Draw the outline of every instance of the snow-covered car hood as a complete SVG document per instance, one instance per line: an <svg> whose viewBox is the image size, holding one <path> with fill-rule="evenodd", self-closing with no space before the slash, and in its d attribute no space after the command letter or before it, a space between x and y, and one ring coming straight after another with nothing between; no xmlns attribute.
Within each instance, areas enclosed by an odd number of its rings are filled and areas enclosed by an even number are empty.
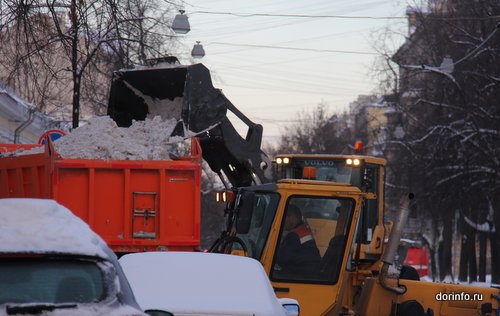
<svg viewBox="0 0 500 316"><path fill-rule="evenodd" d="M286 315L277 299L263 267L258 261L246 257L209 253L166 252L151 252L124 255L119 261L135 294L136 299L143 310L154 309L169 311L176 316L201 315L246 315L265 316Z"/></svg>
<svg viewBox="0 0 500 316"><path fill-rule="evenodd" d="M104 249L108 247L103 240L89 228L89 226L65 207L52 200L36 199L0 199L0 253L56 253L91 256L109 259L109 255Z"/></svg>
<svg viewBox="0 0 500 316"><path fill-rule="evenodd" d="M52 311L47 311L39 313L36 313L36 315L41 316L69 316L67 315L76 316L140 316L142 315L147 316L146 314L142 314L136 309L129 306L121 306L112 308L108 306L93 304L80 304L75 307L71 308L66 308L56 309ZM5 308L1 308L0 312L0 316L12 316L12 314L8 314ZM13 315L25 315L28 313L19 313Z"/></svg>

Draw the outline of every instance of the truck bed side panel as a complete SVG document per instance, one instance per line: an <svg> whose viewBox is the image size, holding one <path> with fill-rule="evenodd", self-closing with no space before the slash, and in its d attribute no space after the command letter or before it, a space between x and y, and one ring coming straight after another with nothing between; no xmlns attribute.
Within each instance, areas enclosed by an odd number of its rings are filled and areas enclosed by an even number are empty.
<svg viewBox="0 0 500 316"><path fill-rule="evenodd" d="M56 161L54 176L54 198L67 207L84 220L99 234L104 238L111 248L117 252L125 252L148 251L168 249L173 250L191 250L198 249L200 241L199 230L199 187L200 181L199 166L196 162L184 161L143 161L110 161L70 159Z"/></svg>
<svg viewBox="0 0 500 316"><path fill-rule="evenodd" d="M0 197L3 198L12 197L10 198L21 197L44 198L51 198L51 192L50 173L51 163L50 158L45 153L13 157L4 157L0 159Z"/></svg>
<svg viewBox="0 0 500 316"><path fill-rule="evenodd" d="M103 238L115 252L130 252L164 250L198 250L200 243L200 207L201 153L197 142L192 143L192 156L178 160L144 161L69 159L61 158L49 143L44 153L23 155L8 157L0 157L0 198L18 197L35 198L52 198L70 209ZM29 149L36 145L0 145L0 152L12 152L20 148Z"/></svg>
<svg viewBox="0 0 500 316"><path fill-rule="evenodd" d="M199 183L196 178L196 173L191 170L168 170L167 173L164 200L165 205L169 205L169 211L164 218L161 219L162 225L170 232L170 236L176 239L180 244L185 243L189 243L191 238L199 239L200 224L199 221L200 215L196 212L186 212L186 210L200 210Z"/></svg>

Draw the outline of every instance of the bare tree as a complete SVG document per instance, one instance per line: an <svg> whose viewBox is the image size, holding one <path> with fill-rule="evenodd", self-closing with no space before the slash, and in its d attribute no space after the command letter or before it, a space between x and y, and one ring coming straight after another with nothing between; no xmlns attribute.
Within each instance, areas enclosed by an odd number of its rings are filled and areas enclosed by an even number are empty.
<svg viewBox="0 0 500 316"><path fill-rule="evenodd" d="M2 46L2 71L9 84L13 83L17 92L44 108L47 103L58 111L70 103L72 107L71 115L73 127L78 127L82 102L94 113L105 108L107 89L113 69L143 62L146 59L167 54L173 33L169 27L170 9L173 3L156 0L141 1L135 0L120 1L114 0L68 0L64 1L46 0L0 0L0 14L2 43L9 43Z"/></svg>
<svg viewBox="0 0 500 316"><path fill-rule="evenodd" d="M410 15L410 35L405 43L392 58L399 66L399 79L397 110L402 114L399 120L406 132L404 139L392 139L393 145L399 148L392 153L399 162L406 161L393 175L391 182L402 188L413 187L419 197L416 207L419 213L433 215L439 247L439 269L442 278L452 274L452 238L454 227L458 227L463 239L460 279L472 281L477 279L475 244L477 233L475 226L486 220L490 211L485 202L493 200L500 190L500 159L500 105L499 65L500 35L496 17L500 12L498 1L481 0L472 2L463 0L435 1L423 11L417 8L407 11ZM492 204L494 211L490 218L493 225L489 232L481 232L491 238L492 264L499 261L500 248L498 231L499 205ZM500 272L492 269L492 282L500 282ZM459 219L458 223L452 222L456 215Z"/></svg>
<svg viewBox="0 0 500 316"><path fill-rule="evenodd" d="M329 114L327 105L323 103L317 106L312 113L302 112L297 115L297 121L285 126L285 130L281 137L278 147L278 151L292 153L331 153L333 154L347 151L349 145L354 143L354 134L348 124L348 114Z"/></svg>
<svg viewBox="0 0 500 316"><path fill-rule="evenodd" d="M117 39L114 43L113 48L119 58L120 67L127 67L134 64L143 64L149 59L163 57L174 50L178 45L175 34L170 28L172 21L172 16L175 11L170 1L148 0L128 0L126 1L116 1L114 9L114 21Z"/></svg>

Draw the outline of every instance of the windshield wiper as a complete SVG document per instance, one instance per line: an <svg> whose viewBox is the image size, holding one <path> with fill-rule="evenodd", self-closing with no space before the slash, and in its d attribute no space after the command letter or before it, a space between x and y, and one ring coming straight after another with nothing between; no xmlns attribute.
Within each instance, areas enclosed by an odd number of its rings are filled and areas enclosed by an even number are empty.
<svg viewBox="0 0 500 316"><path fill-rule="evenodd" d="M52 311L56 309L76 308L77 304L72 303L70 304L34 304L12 305L7 305L6 310L8 315L25 314L39 314L44 311Z"/></svg>

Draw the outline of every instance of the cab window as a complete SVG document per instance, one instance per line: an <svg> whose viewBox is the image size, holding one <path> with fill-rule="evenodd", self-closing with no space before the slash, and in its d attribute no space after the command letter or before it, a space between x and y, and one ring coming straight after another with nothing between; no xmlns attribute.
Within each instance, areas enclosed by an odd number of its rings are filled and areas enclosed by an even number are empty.
<svg viewBox="0 0 500 316"><path fill-rule="evenodd" d="M279 194L272 192L255 192L254 205L249 231L245 234L237 234L237 236L243 240L249 251L249 256L260 261L265 244L267 240L280 198Z"/></svg>
<svg viewBox="0 0 500 316"><path fill-rule="evenodd" d="M293 282L300 281L332 284L336 283L341 266L354 206L354 201L350 199L294 196L287 201L276 252L274 258L271 276L272 281Z"/></svg>

